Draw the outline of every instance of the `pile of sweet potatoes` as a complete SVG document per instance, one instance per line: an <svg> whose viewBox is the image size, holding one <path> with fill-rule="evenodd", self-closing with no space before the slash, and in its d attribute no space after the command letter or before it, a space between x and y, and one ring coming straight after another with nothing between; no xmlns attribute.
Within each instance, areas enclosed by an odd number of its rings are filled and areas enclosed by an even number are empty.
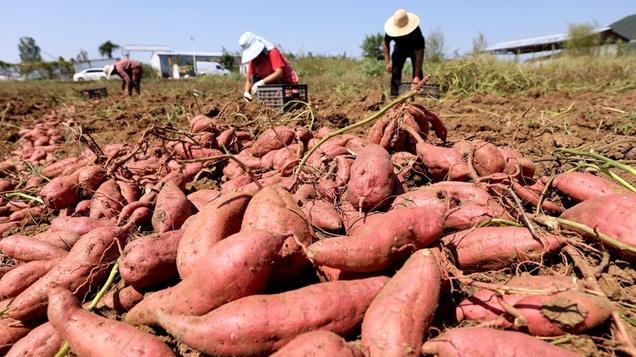
<svg viewBox="0 0 636 357"><path fill-rule="evenodd" d="M586 260L572 251L591 248L593 260L607 250L610 258L633 261L636 244L636 194L603 176L579 172L560 173L553 178L538 175L536 165L517 151L480 140L446 142L448 133L441 119L421 105L400 104L362 136L347 133L318 144L334 129L280 125L251 132L203 115L192 116L182 129L153 127L141 133L138 142L88 145L79 155L59 158L53 154L64 137L56 111L19 135L18 148L0 163L0 234L0 353L12 356L54 356L65 342L80 356L122 355L179 356L184 346L207 355L345 356L492 355L507 347L519 355L576 355L537 338L608 331L612 319L617 348L631 354L634 343L625 324L616 320L621 307L595 283L605 267L591 274ZM562 230L543 224L551 218L574 222ZM20 225L43 227L27 234ZM437 139L428 136L431 128Z"/></svg>

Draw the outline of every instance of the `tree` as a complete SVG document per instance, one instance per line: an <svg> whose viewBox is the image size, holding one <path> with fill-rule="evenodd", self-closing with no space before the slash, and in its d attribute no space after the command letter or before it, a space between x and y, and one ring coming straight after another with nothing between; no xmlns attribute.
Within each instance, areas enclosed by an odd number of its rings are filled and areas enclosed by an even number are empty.
<svg viewBox="0 0 636 357"><path fill-rule="evenodd" d="M487 47L487 41L484 34L480 30L477 37L473 39L473 45L472 54L477 55L483 52L484 52Z"/></svg>
<svg viewBox="0 0 636 357"><path fill-rule="evenodd" d="M567 53L574 56L581 55L592 55L601 43L601 37L593 30L597 27L592 24L570 24L568 34L568 39L565 44L565 48Z"/></svg>
<svg viewBox="0 0 636 357"><path fill-rule="evenodd" d="M78 55L76 57L77 62L87 62L88 60L88 53L86 50L82 49L80 49L80 51Z"/></svg>
<svg viewBox="0 0 636 357"><path fill-rule="evenodd" d="M381 61L384 57L383 50L383 46L384 36L380 33L376 33L378 34L366 35L363 41L361 48L363 52L363 57L368 58L373 58Z"/></svg>
<svg viewBox="0 0 636 357"><path fill-rule="evenodd" d="M223 47L222 50L222 55L219 61L221 65L222 65L227 69L231 71L235 71L236 67L235 57L227 51L225 47Z"/></svg>
<svg viewBox="0 0 636 357"><path fill-rule="evenodd" d="M120 46L108 40L99 46L98 50L99 52L102 56L106 56L110 59L112 59L112 57L113 51L120 48Z"/></svg>
<svg viewBox="0 0 636 357"><path fill-rule="evenodd" d="M22 63L37 62L42 61L41 52L40 48L32 37L21 37L19 41L20 41L18 46L20 58Z"/></svg>
<svg viewBox="0 0 636 357"><path fill-rule="evenodd" d="M425 60L432 62L438 62L442 60L445 56L445 41L444 36L441 30L437 29L430 32L430 34L426 37Z"/></svg>

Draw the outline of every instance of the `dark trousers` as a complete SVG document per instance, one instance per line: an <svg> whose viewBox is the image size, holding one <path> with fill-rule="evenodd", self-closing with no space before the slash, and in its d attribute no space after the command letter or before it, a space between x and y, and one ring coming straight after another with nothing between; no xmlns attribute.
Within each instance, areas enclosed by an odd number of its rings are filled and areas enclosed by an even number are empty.
<svg viewBox="0 0 636 357"><path fill-rule="evenodd" d="M139 96L140 92L140 86L141 78L143 74L143 70L141 66L137 67L132 69L132 75L131 77L132 81L132 85L134 89ZM132 94L132 90L128 89L129 94Z"/></svg>
<svg viewBox="0 0 636 357"><path fill-rule="evenodd" d="M406 59L410 57L413 70L413 76L415 76L415 51L400 51L400 49L394 49L394 50L391 56L392 64L391 83L391 87L390 96L399 96L399 87L401 83L402 70L403 70Z"/></svg>

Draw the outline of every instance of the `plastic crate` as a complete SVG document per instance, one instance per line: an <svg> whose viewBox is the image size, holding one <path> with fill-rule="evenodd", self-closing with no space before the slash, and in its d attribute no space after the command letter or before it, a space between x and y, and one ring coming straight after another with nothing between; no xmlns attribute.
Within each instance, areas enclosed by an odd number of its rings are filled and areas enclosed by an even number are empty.
<svg viewBox="0 0 636 357"><path fill-rule="evenodd" d="M269 106L278 110L284 109L289 110L293 108L293 105L286 105L288 102L297 101L308 102L308 86L305 84L274 84L272 85L266 85L258 87L256 94L256 98Z"/></svg>
<svg viewBox="0 0 636 357"><path fill-rule="evenodd" d="M79 94L83 97L91 99L98 98L103 98L107 96L107 89L104 87L100 88L86 89L81 89Z"/></svg>
<svg viewBox="0 0 636 357"><path fill-rule="evenodd" d="M437 99L440 94L440 89L438 84L425 84L418 93L418 95ZM400 95L411 90L411 83L401 83L399 87L399 93Z"/></svg>

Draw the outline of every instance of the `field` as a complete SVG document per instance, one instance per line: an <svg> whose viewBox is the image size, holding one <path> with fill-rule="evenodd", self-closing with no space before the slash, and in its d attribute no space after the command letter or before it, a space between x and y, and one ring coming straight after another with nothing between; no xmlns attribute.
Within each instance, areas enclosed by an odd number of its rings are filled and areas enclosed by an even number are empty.
<svg viewBox="0 0 636 357"><path fill-rule="evenodd" d="M462 273L452 258L442 264L443 276L452 283L441 283L442 289L434 319L422 338L432 338L448 328L495 324L489 321L455 321L455 307L484 283L504 285L514 276L557 275L576 277L586 282L587 292L611 301L613 313L588 330L539 337L545 342L590 356L628 355L635 352L633 341L636 334L636 272L633 268L636 237L633 232L619 239L627 247L622 250L602 239L588 238L598 233L596 226L586 235L564 226L557 228L540 225L543 211L523 197L519 203L511 185L530 187L541 183L539 191L533 191L539 202L549 201L563 210L575 205L569 196L550 188L552 176L569 171L592 172L617 186L633 201L636 183L636 56L611 57L564 57L545 64L501 62L487 56L425 64L425 70L443 91L438 99L415 96L395 108L420 105L439 117L449 133L445 144L430 132L424 141L446 149L463 140L474 142L465 159L471 175L464 180L483 186L510 214L472 223L473 228L498 225L527 227L532 233L552 231L568 242L555 253L513 260L504 267ZM303 126L315 134L321 127L344 128L372 117L391 103L386 94L389 79L379 63L341 58L304 57L293 60L302 82L309 84L309 102L283 114L256 102L242 100L242 78L237 75L180 80L144 80L140 97L119 98L118 82L76 83L46 81L0 83L0 153L4 162L15 156L29 163L5 169L0 177L7 182L2 203L21 201L25 207L43 207L4 230L2 236L21 235L33 236L46 231L55 216L88 216L88 211L74 213L75 206L94 197L87 190L64 207L52 207L40 190L52 179L42 173L45 167L62 159L85 154L87 147L97 155L93 160L110 177L134 182L147 193L159 188L171 160L180 165L211 162L189 177L181 189L186 195L199 190L223 190L229 178L223 168L231 166L224 159L245 160L252 171L238 168L240 175L274 176L294 194L299 182L313 182L334 169L336 160L309 164L304 173L295 172L301 155L275 169L249 165L251 158L238 153L255 138L275 126ZM500 147L514 148L537 168L533 176L525 179L510 171L483 174L471 164L479 139ZM23 152L26 129L53 122L60 137L53 151L33 160ZM436 179L413 145L398 151L410 151L413 159L406 167L393 160L409 191L442 180ZM227 148L213 145L201 155L179 153L175 145L192 145L207 130L216 137L228 127L240 132ZM317 264L309 265L285 287L267 285L266 293L286 291L326 280ZM185 345L162 327L144 327L140 329L160 337L177 355L198 356L196 349ZM124 169L126 163L149 158L143 151L159 153L161 164L150 164L143 174ZM330 232L314 226L308 243L349 232L346 226ZM79 96L80 89L106 86L109 96L93 101ZM216 119L212 127L195 134L190 119L200 114ZM344 185L333 198L320 197L341 215L345 211ZM146 236L156 229L147 216L132 228L134 237ZM636 207L632 206L614 225L636 228ZM180 281L177 275L141 290L142 294L160 290ZM113 320L122 320L126 313L101 306L96 312ZM19 267L20 260L0 251L1 267ZM404 260L373 272L392 276ZM348 132L365 139L373 122ZM360 147L349 145L341 156L354 160ZM77 295L86 302L94 299L97 287ZM352 208L359 213L387 212L389 205L374 209ZM360 340L360 327L353 328L346 341ZM119 276L107 290L113 291L126 285ZM0 297L0 311L11 314L11 305ZM568 309L556 318L561 324L574 313ZM126 143L118 154L108 154L107 148ZM123 202L113 215L99 218L116 220L122 210ZM99 263L106 271L116 259ZM448 254L449 245L433 243ZM154 195L147 206L151 213L155 203ZM411 140L394 137L390 144ZM598 269L597 274L585 274L589 268ZM445 228L444 236L457 230ZM95 285L104 286L105 276ZM514 307L506 313L516 315ZM390 200L399 194L393 190Z"/></svg>

